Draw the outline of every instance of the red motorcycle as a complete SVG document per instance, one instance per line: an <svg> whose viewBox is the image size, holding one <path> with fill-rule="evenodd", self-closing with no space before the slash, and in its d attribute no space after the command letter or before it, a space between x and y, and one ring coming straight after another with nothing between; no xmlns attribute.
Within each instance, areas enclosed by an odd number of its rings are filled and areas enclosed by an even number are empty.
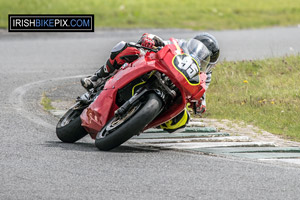
<svg viewBox="0 0 300 200"><path fill-rule="evenodd" d="M186 108L186 104L190 103L194 105L194 112L196 102L201 98L205 91L205 85L206 75L205 70L209 61L209 52L205 46L200 42L193 39L189 41L185 48L180 48L176 40L171 38L171 43L159 50L151 49L135 44L130 45L144 50L144 54L130 64L125 64L112 76L107 78L106 83L94 89L92 89L78 98L76 104L67 111L67 112L59 121L56 128L56 132L59 139L64 142L73 143L88 134L95 140L95 144L98 149L107 151L117 147L135 135L139 135L143 131L150 128L158 126L170 120L181 112ZM124 59L129 61L130 57L124 57Z"/></svg>

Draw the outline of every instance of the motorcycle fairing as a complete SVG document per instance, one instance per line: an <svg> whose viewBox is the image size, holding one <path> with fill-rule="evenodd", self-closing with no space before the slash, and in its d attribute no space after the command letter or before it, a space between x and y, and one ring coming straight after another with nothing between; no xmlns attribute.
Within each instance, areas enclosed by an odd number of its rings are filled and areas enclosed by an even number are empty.
<svg viewBox="0 0 300 200"><path fill-rule="evenodd" d="M157 57L156 58L155 53L149 53L130 64L126 67L121 69L112 77L108 80L99 96L95 100L88 108L83 111L81 115L82 125L90 134L92 138L95 138L97 134L101 129L114 115L114 111L118 109L118 107L115 101L118 90L124 87L132 81L141 76L154 70L159 69L163 73L168 73L161 67L158 68Z"/></svg>
<svg viewBox="0 0 300 200"><path fill-rule="evenodd" d="M180 91L181 95L169 108L168 110L161 114L149 124L145 128L155 127L163 123L168 121L178 115L185 107L188 99L192 98L193 95L198 95L204 93L205 79L204 80L204 84L202 79L200 85L191 85L181 73L173 66L172 61L175 56L183 53L174 39L173 44L167 45L157 53L152 52L148 52L143 56L131 63L127 66L122 68L112 77L107 81L102 91L92 104L86 109L82 113L80 117L82 122L82 126L88 131L94 140L97 134L114 115L114 112L119 108L116 103L116 97L119 89L121 89L134 80L152 71L158 71L167 75ZM198 92L202 89L201 93Z"/></svg>

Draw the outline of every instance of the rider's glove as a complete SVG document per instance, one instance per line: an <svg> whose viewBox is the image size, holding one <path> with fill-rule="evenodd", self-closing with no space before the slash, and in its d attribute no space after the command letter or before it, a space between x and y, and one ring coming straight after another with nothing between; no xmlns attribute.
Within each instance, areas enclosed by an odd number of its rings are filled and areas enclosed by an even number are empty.
<svg viewBox="0 0 300 200"><path fill-rule="evenodd" d="M163 41L160 37L157 36L152 34L144 33L137 43L142 45L143 46L142 42L144 42L142 41L146 39L145 38L149 39L149 38L154 41L154 45L152 46L161 47L165 46L164 42Z"/></svg>
<svg viewBox="0 0 300 200"><path fill-rule="evenodd" d="M149 48L154 48L152 47L156 45L155 44L154 40L149 37L143 37L141 40L141 46Z"/></svg>

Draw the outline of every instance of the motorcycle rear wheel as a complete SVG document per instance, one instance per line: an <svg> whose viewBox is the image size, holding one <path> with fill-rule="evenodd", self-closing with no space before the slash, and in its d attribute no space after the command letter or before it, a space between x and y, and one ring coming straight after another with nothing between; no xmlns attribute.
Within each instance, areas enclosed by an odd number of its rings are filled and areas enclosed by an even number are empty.
<svg viewBox="0 0 300 200"><path fill-rule="evenodd" d="M146 126L148 124L158 115L161 109L162 105L162 101L155 93L150 93L147 97L145 102L137 105L127 112L126 116L121 119L115 117L107 123L97 135L96 137L95 144L98 149L104 151L108 151L119 146L135 135L138 135Z"/></svg>
<svg viewBox="0 0 300 200"><path fill-rule="evenodd" d="M77 103L67 111L64 115L59 121L56 127L56 132L57 136L62 142L69 143L73 143L77 141L87 135L89 133L81 126L81 122L80 115L82 113L83 109L75 109L76 106L77 108L78 103Z"/></svg>

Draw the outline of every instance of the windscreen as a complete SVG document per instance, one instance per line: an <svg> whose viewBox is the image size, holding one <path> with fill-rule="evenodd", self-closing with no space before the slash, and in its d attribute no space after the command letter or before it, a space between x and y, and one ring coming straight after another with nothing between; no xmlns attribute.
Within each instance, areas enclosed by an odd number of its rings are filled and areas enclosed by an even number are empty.
<svg viewBox="0 0 300 200"><path fill-rule="evenodd" d="M182 47L183 51L191 56L195 59L199 66L201 71L206 73L206 69L210 61L210 52L205 45L201 42L195 39L190 39L190 40L182 44L181 49Z"/></svg>

